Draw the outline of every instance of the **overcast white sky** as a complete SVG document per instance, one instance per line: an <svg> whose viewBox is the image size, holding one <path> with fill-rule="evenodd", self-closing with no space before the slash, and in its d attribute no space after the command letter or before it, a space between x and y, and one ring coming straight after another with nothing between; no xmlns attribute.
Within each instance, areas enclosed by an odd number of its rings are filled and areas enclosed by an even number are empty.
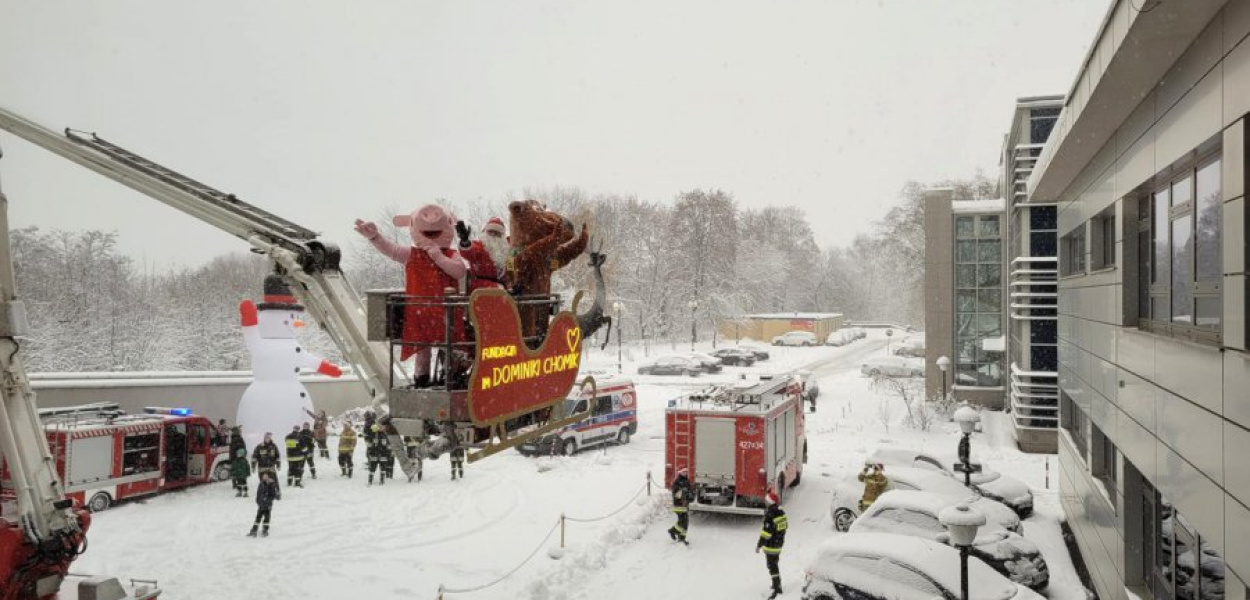
<svg viewBox="0 0 1250 600"><path fill-rule="evenodd" d="M825 244L844 244L887 211L903 182L996 173L999 149L1017 96L1066 93L1106 8L1106 0L629 1L315 2L291 0L256 2L77 1L7 2L0 6L0 105L58 131L66 126L89 131L347 244L354 216L373 217L383 204L415 207L433 198L498 201L525 186L568 185L668 202L682 190L713 186L731 191L742 207L793 204L806 210ZM3 133L0 173L14 226L117 230L124 251L152 268L196 263L246 246L219 231Z"/></svg>

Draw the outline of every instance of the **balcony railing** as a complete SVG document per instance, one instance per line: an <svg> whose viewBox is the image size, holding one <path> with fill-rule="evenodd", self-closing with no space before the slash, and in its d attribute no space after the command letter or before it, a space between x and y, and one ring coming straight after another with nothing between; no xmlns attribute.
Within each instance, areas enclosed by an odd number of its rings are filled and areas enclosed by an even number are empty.
<svg viewBox="0 0 1250 600"><path fill-rule="evenodd" d="M1057 428L1059 417L1059 390L1056 372L1046 371L1030 371L1022 369L1014 362L1010 366L1011 378L1009 395L1012 411L1013 421L1017 429L1025 429L1052 430Z"/></svg>

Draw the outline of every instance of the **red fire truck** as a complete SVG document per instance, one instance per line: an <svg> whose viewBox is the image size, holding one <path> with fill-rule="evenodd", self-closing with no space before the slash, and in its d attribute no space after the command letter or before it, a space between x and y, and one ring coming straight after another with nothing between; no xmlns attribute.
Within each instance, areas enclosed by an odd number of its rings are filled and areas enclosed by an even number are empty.
<svg viewBox="0 0 1250 600"><path fill-rule="evenodd" d="M40 409L39 414L43 422L48 443L67 496L96 512L103 511L116 502L136 497L227 478L229 474L228 447L212 445L214 428L208 417L192 414L189 409L148 407L143 414L126 414L114 403L98 403L75 407Z"/></svg>
<svg viewBox="0 0 1250 600"><path fill-rule="evenodd" d="M801 381L793 375L761 377L758 381L743 381L736 385L711 388L671 400L666 411L666 481L671 482L680 468L688 469L694 492L691 510L748 514L763 514L765 494L772 488L784 503L784 489L798 484L807 455Z"/></svg>

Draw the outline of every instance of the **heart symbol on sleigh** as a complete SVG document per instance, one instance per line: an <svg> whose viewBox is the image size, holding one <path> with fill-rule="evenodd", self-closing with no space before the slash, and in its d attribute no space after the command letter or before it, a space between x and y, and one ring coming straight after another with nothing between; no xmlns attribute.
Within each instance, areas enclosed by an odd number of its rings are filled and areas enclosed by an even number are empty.
<svg viewBox="0 0 1250 600"><path fill-rule="evenodd" d="M566 341L570 352L577 353L577 347L581 340L581 332L579 327L576 327L566 331Z"/></svg>

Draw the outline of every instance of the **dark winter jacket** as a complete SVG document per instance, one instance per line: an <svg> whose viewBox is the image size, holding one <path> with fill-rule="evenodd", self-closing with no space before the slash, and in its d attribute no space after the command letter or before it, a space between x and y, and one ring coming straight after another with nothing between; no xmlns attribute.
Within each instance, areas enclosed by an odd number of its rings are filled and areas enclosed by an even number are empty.
<svg viewBox="0 0 1250 600"><path fill-rule="evenodd" d="M757 549L761 549L768 554L780 554L784 544L786 532L788 528L788 520L784 511L776 503L768 506L764 515L762 530L757 545Z"/></svg>
<svg viewBox="0 0 1250 600"><path fill-rule="evenodd" d="M230 442L231 476L235 478L247 478L250 474L248 455L245 443L241 435L234 434Z"/></svg>
<svg viewBox="0 0 1250 600"><path fill-rule="evenodd" d="M375 424L372 436L368 441L367 454L372 460L383 461L393 460L393 456L387 436L377 429L379 428Z"/></svg>
<svg viewBox="0 0 1250 600"><path fill-rule="evenodd" d="M271 509L274 501L281 499L281 493L276 481L271 479L268 481L262 480L258 486L255 497L259 508L264 509Z"/></svg>
<svg viewBox="0 0 1250 600"><path fill-rule="evenodd" d="M277 445L270 441L268 442L263 442L254 449L252 459L255 467L258 471L267 469L274 470L278 467L281 457Z"/></svg>
<svg viewBox="0 0 1250 600"><path fill-rule="evenodd" d="M315 437L311 429L306 429L300 431L300 439L304 449L304 456L311 458L314 454L316 445L315 442Z"/></svg>
<svg viewBox="0 0 1250 600"><path fill-rule="evenodd" d="M689 480L685 475L679 475L674 481L671 488L672 500L672 511L676 513L686 513L693 495Z"/></svg>
<svg viewBox="0 0 1250 600"><path fill-rule="evenodd" d="M374 427L376 419L371 413L366 415L363 428L362 429L363 436L367 444L371 443L375 435L375 429Z"/></svg>
<svg viewBox="0 0 1250 600"><path fill-rule="evenodd" d="M286 456L288 462L302 462L305 457L305 446L303 433L299 431L294 431L285 436Z"/></svg>

